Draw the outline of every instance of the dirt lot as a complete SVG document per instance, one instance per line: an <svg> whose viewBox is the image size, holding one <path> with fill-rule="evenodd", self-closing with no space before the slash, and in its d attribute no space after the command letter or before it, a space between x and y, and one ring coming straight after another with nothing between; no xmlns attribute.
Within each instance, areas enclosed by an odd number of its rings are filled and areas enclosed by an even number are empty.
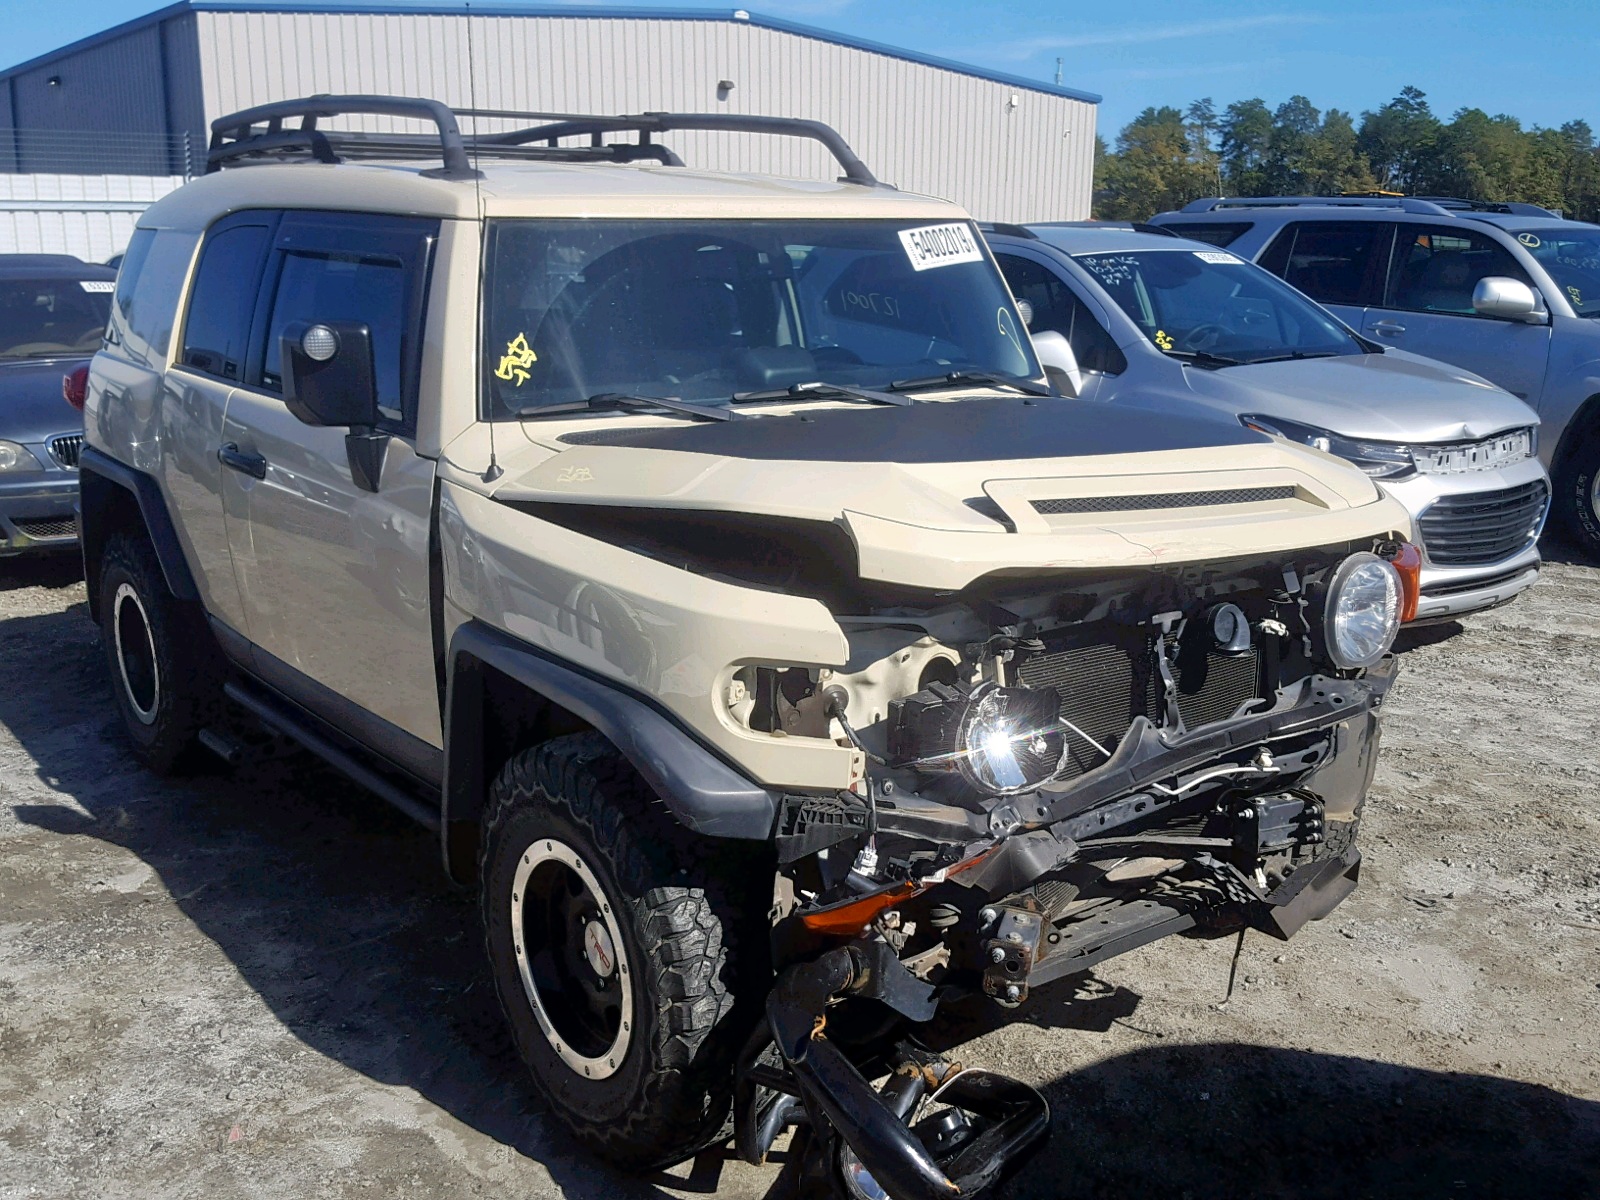
<svg viewBox="0 0 1600 1200"><path fill-rule="evenodd" d="M219 772L176 785L142 775L124 750L71 564L0 565L0 1197L386 1196L759 1197L777 1173L708 1160L652 1180L627 1179L572 1154L549 1130L514 1064L481 965L472 905L443 881L431 839L358 789L293 756L242 779ZM1416 639L1390 704L1386 746L1365 828L1363 885L1342 909L1286 946L1254 934L1244 943L1233 999L1224 1001L1233 942L1166 941L1110 963L1076 992L1045 993L1024 1024L982 1033L959 1056L1045 1085L1056 1113L1052 1142L1012 1191L1016 1197L1600 1197L1600 773L1595 750L1600 698L1600 570L1575 564L1555 545L1546 580L1512 607Z"/></svg>

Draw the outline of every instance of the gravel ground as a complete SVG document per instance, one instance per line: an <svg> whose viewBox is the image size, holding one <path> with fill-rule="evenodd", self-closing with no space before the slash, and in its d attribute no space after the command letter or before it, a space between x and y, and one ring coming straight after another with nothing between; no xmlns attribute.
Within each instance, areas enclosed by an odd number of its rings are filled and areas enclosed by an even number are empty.
<svg viewBox="0 0 1600 1200"><path fill-rule="evenodd" d="M515 1064L484 974L471 901L444 883L431 838L361 791L292 754L242 778L220 772L174 784L144 775L126 754L71 561L0 564L0 1197L377 1196L762 1197L777 1173L709 1159L650 1180L628 1179L573 1154L546 1125ZM1600 1197L1600 771L1594 751L1600 684L1600 573L1552 545L1546 579L1509 608L1412 637L1387 720L1386 743L1365 825L1362 887L1338 912L1285 945L1252 933L1243 944L1232 999L1226 989L1235 942L1170 939L1108 963L1076 989L1048 991L1011 1027L956 1029L962 1057L1045 1086L1055 1113L1053 1140L1011 1189L1014 1197Z"/></svg>

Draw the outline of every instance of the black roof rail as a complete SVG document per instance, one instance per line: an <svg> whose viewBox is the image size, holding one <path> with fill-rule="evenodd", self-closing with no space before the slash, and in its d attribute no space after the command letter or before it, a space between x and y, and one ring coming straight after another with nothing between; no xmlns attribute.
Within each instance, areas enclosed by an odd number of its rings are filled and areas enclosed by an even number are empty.
<svg viewBox="0 0 1600 1200"><path fill-rule="evenodd" d="M1559 218L1561 214L1545 207L1521 202L1495 202L1443 196L1415 196L1416 199L1434 203L1447 210L1504 215L1516 215Z"/></svg>
<svg viewBox="0 0 1600 1200"><path fill-rule="evenodd" d="M638 132L641 146L649 144L650 135L674 131L740 132L795 136L817 141L827 149L844 172L844 181L867 186L883 186L838 132L824 123L808 119L737 114L648 112L636 115L602 116L568 115L554 122L510 132L478 135L473 139L474 146L484 148L526 145L542 141L553 148L561 138L587 136L596 147L605 133ZM521 114L490 110L464 110L472 115L490 115L514 118ZM535 118L545 114L526 114Z"/></svg>
<svg viewBox="0 0 1600 1200"><path fill-rule="evenodd" d="M821 122L796 118L714 113L649 113L613 116L486 109L452 109L435 100L379 95L322 95L272 103L215 119L206 167L208 173L245 159L303 155L324 163L337 163L353 158L442 158L443 169L423 173L440 178L464 179L478 177L472 162L481 156L565 161L632 162L647 158L671 167L685 165L669 148L652 141L653 135L680 130L759 133L803 137L821 143L844 171L843 181L870 187L884 187L835 129ZM342 115L379 115L433 121L438 135L323 130L318 119ZM462 134L457 117L540 122L517 130ZM603 143L605 133L637 133L636 143ZM587 146L562 146L562 138L587 137ZM300 118L299 128L284 128L284 121Z"/></svg>
<svg viewBox="0 0 1600 1200"><path fill-rule="evenodd" d="M477 174L467 159L464 142L454 112L439 101L386 95L319 95L307 98L270 103L214 119L206 169L209 174L232 160L292 150L308 152L319 162L334 163L341 161L335 148L335 139L344 144L351 135L341 133L332 137L317 128L318 119L344 115L375 115L430 120L437 126L439 151L444 168L436 174L446 178L474 178ZM284 130L283 121L297 117L302 118L298 129ZM256 124L266 124L264 133L252 132Z"/></svg>
<svg viewBox="0 0 1600 1200"><path fill-rule="evenodd" d="M1258 208L1312 207L1382 208L1429 215L1445 215L1449 210L1434 201L1422 198L1379 195L1341 195L1337 196L1273 196L1251 197L1216 197L1197 200L1185 205L1179 212L1185 214L1209 213Z"/></svg>

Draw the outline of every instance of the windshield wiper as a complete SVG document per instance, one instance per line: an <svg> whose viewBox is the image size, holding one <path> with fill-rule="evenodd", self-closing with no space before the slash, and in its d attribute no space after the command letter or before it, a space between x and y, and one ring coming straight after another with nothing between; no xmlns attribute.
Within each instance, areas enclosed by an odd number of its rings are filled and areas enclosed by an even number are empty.
<svg viewBox="0 0 1600 1200"><path fill-rule="evenodd" d="M745 416L722 408L687 402L675 397L645 396L614 392L605 392L590 396L587 400L546 406L531 406L518 410L515 415L522 419L589 411L604 411L624 408L641 409L659 409L704 420L726 421Z"/></svg>
<svg viewBox="0 0 1600 1200"><path fill-rule="evenodd" d="M1196 366L1208 369L1215 369L1249 364L1245 360L1214 354L1208 351L1186 351L1170 350L1162 352L1171 357L1178 358Z"/></svg>
<svg viewBox="0 0 1600 1200"><path fill-rule="evenodd" d="M896 380L889 385L890 391L905 392L966 385L981 384L1010 388L1028 395L1053 397L1059 395L1053 387L1022 377L1007 375L995 372L964 370L934 376Z"/></svg>
<svg viewBox="0 0 1600 1200"><path fill-rule="evenodd" d="M1334 357L1341 356L1336 352L1316 352L1294 351L1289 353L1249 360L1250 365L1284 361L1294 361Z"/></svg>
<svg viewBox="0 0 1600 1200"><path fill-rule="evenodd" d="M821 381L812 381L779 388L736 393L731 397L734 402L747 402L788 399L835 398L855 399L870 403L903 406L911 405L916 402L906 397L883 391Z"/></svg>

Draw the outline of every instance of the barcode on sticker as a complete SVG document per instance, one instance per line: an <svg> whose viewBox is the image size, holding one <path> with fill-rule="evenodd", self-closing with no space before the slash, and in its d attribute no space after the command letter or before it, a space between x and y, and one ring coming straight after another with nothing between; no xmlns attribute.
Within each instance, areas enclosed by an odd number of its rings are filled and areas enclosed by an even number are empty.
<svg viewBox="0 0 1600 1200"><path fill-rule="evenodd" d="M916 271L962 263L982 261L983 254L970 228L963 224L955 223L898 231L910 263Z"/></svg>
<svg viewBox="0 0 1600 1200"><path fill-rule="evenodd" d="M91 293L114 293L115 283L111 281L95 280L80 281L80 287L85 291Z"/></svg>
<svg viewBox="0 0 1600 1200"><path fill-rule="evenodd" d="M1230 264L1242 261L1229 253L1217 251L1196 251L1194 255L1205 262L1215 264Z"/></svg>

